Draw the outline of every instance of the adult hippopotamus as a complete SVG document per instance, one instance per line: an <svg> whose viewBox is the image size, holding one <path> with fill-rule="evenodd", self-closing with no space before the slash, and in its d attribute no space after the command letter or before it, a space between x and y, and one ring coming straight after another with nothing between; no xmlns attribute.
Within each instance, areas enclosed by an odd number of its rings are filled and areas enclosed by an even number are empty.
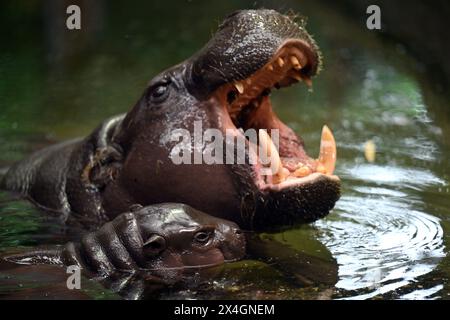
<svg viewBox="0 0 450 320"><path fill-rule="evenodd" d="M333 134L324 126L319 157L316 161L306 153L302 139L280 120L272 109L270 93L273 88L282 88L298 82L304 82L309 85L321 66L321 55L315 42L305 29L304 23L296 24L294 17L284 15L272 10L246 10L236 12L227 17L205 47L185 61L164 71L152 79L136 104L128 113L106 120L87 138L68 141L42 150L10 168L2 182L3 188L23 193L40 206L70 216L82 217L97 225L105 223L128 209L132 203L147 205L165 202L185 203L214 216L234 221L242 228L257 230L271 230L296 224L310 222L325 216L332 209L340 194L340 179L333 174L336 157L336 150ZM261 175L261 162L253 164L247 161L243 164L177 164L173 162L173 149L180 143L171 139L173 132L181 128L193 134L196 121L202 124L203 129L214 128L223 133L233 131L236 137L242 135L241 130L279 129L279 151L271 153L278 166L273 176ZM266 148L272 144L270 135L262 135L258 143ZM227 140L223 147L228 150L238 148ZM202 145L193 152L203 152L206 146Z"/></svg>

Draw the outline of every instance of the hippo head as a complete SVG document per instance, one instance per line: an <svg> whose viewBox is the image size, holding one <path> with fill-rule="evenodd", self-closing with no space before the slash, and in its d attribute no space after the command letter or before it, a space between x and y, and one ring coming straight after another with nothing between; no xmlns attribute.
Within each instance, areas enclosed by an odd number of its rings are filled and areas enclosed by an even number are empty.
<svg viewBox="0 0 450 320"><path fill-rule="evenodd" d="M193 267L207 267L241 259L245 254L245 236L235 223L208 215L189 206L175 203L167 203L156 206L145 207L133 213L137 223L143 246L139 249L145 268L166 270L171 268L182 269Z"/></svg>
<svg viewBox="0 0 450 320"><path fill-rule="evenodd" d="M225 19L216 33L203 49L187 60L163 72L151 80L143 95L134 107L126 116L113 139L124 152L123 163L115 185L104 191L117 199L118 189L134 202L146 205L163 202L176 202L185 203L215 216L232 220L244 228L267 231L313 221L326 215L332 209L340 194L340 180L333 173L336 156L334 137L325 126L322 135L320 158L314 160L306 153L302 139L278 118L271 105L270 93L274 88L278 89L300 82L310 85L311 79L320 70L321 60L317 46L302 24L297 24L292 17L284 15L272 10L249 10L236 12ZM253 129L260 133L262 129L272 130L277 128L279 137L278 152L271 152L271 162L276 164L274 175L262 175L262 161L238 163L234 161L221 163L195 163L196 157L207 151L206 142L196 143L196 139L207 129L213 129L225 135L231 132L234 138L244 137L244 130ZM175 163L174 158L183 146L193 152L188 157L192 162ZM274 144L269 134L259 134L257 143L264 149L273 149ZM238 144L230 139L223 139L223 160L230 149L238 155ZM245 159L250 159L250 149L256 145L244 138ZM191 134L187 139L180 136L180 132ZM108 211L120 208L116 203Z"/></svg>

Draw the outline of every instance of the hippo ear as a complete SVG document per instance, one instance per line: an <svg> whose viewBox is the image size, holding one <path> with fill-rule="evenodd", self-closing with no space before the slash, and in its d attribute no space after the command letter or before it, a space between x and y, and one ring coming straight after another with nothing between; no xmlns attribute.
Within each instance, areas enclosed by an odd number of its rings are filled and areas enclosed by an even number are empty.
<svg viewBox="0 0 450 320"><path fill-rule="evenodd" d="M111 181L115 179L119 172L122 166L123 156L123 152L120 146L115 144L111 144L101 148L98 148L95 153L92 159L88 164L83 170L82 179L86 184L94 185L100 189L104 187Z"/></svg>
<svg viewBox="0 0 450 320"><path fill-rule="evenodd" d="M144 242L143 247L143 249L145 256L150 257L154 257L160 255L166 248L166 243L165 238L157 234L153 234Z"/></svg>

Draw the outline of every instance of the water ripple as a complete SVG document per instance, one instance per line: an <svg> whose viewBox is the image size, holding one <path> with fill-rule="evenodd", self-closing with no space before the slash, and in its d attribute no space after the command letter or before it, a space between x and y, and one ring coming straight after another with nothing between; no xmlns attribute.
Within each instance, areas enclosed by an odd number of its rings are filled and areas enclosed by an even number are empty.
<svg viewBox="0 0 450 320"><path fill-rule="evenodd" d="M390 292L411 283L418 277L432 271L436 266L440 259L444 257L443 231L438 218L421 211L420 200L407 197L403 192L381 187L355 187L352 195L343 196L338 203L334 214L326 220L319 221L315 224L321 231L321 239L337 260L339 265L339 281L335 287L346 290L359 290L364 289L362 293L357 293L351 298L363 299ZM402 181L405 171L397 170L382 171L389 174L376 174L377 180L381 179L385 183ZM367 169L357 168L354 173L356 178L368 178ZM429 177L422 172L422 176L416 172L414 176L420 183L422 178L434 178L434 183L439 180L434 177ZM371 169L382 169L371 165Z"/></svg>

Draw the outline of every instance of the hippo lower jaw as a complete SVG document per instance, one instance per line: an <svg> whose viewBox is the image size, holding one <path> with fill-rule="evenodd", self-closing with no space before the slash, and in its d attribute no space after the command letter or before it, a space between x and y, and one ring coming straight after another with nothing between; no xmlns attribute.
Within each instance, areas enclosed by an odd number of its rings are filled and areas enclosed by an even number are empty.
<svg viewBox="0 0 450 320"><path fill-rule="evenodd" d="M295 134L293 130L281 121L273 111L269 95L273 88L278 89L302 81L311 87L311 68L317 61L312 49L304 41L296 39L287 39L276 51L272 58L262 67L248 77L227 83L215 91L213 98L217 107L216 111L223 131L230 130L243 137L243 130L254 129L258 132L258 147L247 140L246 144L251 146L250 151L256 147L266 151L271 158L271 165L276 168L274 175L263 175L261 169L265 169L258 156L256 164L249 166L251 170L250 178L255 189L262 195L259 206L265 208L266 214L260 212L251 214L250 220L243 218L251 228L267 230L272 220L275 228L314 221L326 215L332 209L340 194L340 178L333 174L336 160L336 146L334 138L328 127L323 126L319 157L315 160L306 153L302 139ZM271 129L279 129L279 153L275 148L270 135L260 130L265 128L269 134Z"/></svg>

